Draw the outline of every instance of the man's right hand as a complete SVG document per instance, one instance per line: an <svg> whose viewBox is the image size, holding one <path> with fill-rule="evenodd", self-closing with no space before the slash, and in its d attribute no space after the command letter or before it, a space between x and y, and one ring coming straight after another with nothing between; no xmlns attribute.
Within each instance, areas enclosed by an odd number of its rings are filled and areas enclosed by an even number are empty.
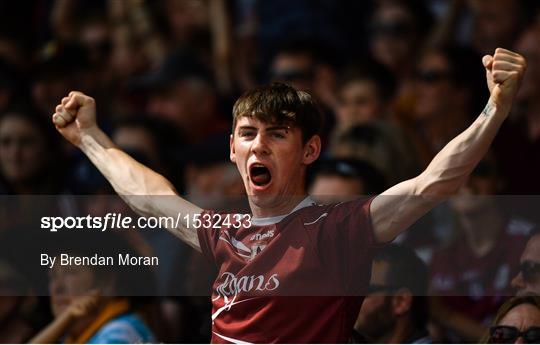
<svg viewBox="0 0 540 345"><path fill-rule="evenodd" d="M96 109L94 99L78 91L71 91L68 96L63 98L60 104L55 108L55 112L52 117L52 120L55 125L57 130L69 141L74 145L79 146L81 142L82 135L98 130L96 122Z"/></svg>

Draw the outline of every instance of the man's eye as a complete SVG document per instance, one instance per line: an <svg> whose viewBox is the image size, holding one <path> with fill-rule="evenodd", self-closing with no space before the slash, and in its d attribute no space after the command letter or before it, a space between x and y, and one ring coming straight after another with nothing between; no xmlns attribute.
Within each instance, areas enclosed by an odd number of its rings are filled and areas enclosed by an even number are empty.
<svg viewBox="0 0 540 345"><path fill-rule="evenodd" d="M241 131L240 134L241 137L253 137L255 135L254 132L250 131Z"/></svg>
<svg viewBox="0 0 540 345"><path fill-rule="evenodd" d="M272 133L272 137L273 137L277 139L283 139L285 138L285 134L280 132L274 132Z"/></svg>

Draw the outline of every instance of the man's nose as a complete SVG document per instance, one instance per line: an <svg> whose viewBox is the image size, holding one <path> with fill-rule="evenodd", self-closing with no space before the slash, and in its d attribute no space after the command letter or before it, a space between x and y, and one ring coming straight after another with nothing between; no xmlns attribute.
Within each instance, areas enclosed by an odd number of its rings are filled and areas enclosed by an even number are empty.
<svg viewBox="0 0 540 345"><path fill-rule="evenodd" d="M253 153L260 155L265 155L269 154L270 150L268 146L267 139L265 135L259 133L255 138L253 141L252 146L251 148Z"/></svg>

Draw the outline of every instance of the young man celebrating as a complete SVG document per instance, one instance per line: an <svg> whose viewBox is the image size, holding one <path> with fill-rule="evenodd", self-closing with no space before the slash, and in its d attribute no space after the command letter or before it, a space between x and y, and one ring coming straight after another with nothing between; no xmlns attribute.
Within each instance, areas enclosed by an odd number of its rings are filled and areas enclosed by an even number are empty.
<svg viewBox="0 0 540 345"><path fill-rule="evenodd" d="M500 126L508 114L525 69L525 60L518 54L498 48L494 55L482 58L491 95L486 108L470 127L449 143L434 159L423 174L394 186L375 198L325 206L315 205L307 195L305 183L306 168L318 158L321 148L319 133L321 125L320 115L310 95L282 84L266 86L246 93L236 103L233 110L233 131L230 141L230 158L236 164L243 179L253 217L250 222L213 229L211 225L196 228L185 220L178 228L167 229L214 261L219 272L213 287L212 341L217 342L273 342L306 343L317 342L336 343L348 341L362 301L356 296L365 295L369 283L372 258L377 245L389 242L442 200L457 191L486 151ZM178 213L205 216L216 213L204 210L179 197L170 183L160 175L143 166L118 149L96 125L94 99L79 92L71 92L56 108L52 119L60 133L83 151L130 206L141 215L176 217ZM285 296L325 296L321 297L289 297Z"/></svg>

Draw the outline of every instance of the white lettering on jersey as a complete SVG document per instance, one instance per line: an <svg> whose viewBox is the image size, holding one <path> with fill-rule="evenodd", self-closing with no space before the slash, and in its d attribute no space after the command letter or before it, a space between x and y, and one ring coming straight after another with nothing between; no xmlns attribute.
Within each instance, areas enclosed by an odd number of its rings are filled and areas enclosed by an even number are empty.
<svg viewBox="0 0 540 345"><path fill-rule="evenodd" d="M225 279L222 283L217 286L216 291L217 296L212 299L213 302L223 297L224 305L216 310L212 315L212 323L222 313L226 311L230 311L233 306L256 298L248 298L237 301L238 293L242 292L261 291L271 291L275 290L279 287L280 283L278 278L278 274L273 274L267 279L262 275L243 276L237 277L232 273L228 272L224 272L218 279Z"/></svg>
<svg viewBox="0 0 540 345"><path fill-rule="evenodd" d="M265 291L272 291L278 288L280 283L277 274L273 274L267 279L262 275L254 276L256 275L236 277L233 273L225 272L217 279L223 279L223 282L218 285L216 289L218 296L216 299L220 297L236 296L237 294L242 292Z"/></svg>
<svg viewBox="0 0 540 345"><path fill-rule="evenodd" d="M272 230L268 230L266 233L262 234L256 234L251 237L250 240L251 241L257 240L258 241L268 238L272 238L274 235L274 231Z"/></svg>

